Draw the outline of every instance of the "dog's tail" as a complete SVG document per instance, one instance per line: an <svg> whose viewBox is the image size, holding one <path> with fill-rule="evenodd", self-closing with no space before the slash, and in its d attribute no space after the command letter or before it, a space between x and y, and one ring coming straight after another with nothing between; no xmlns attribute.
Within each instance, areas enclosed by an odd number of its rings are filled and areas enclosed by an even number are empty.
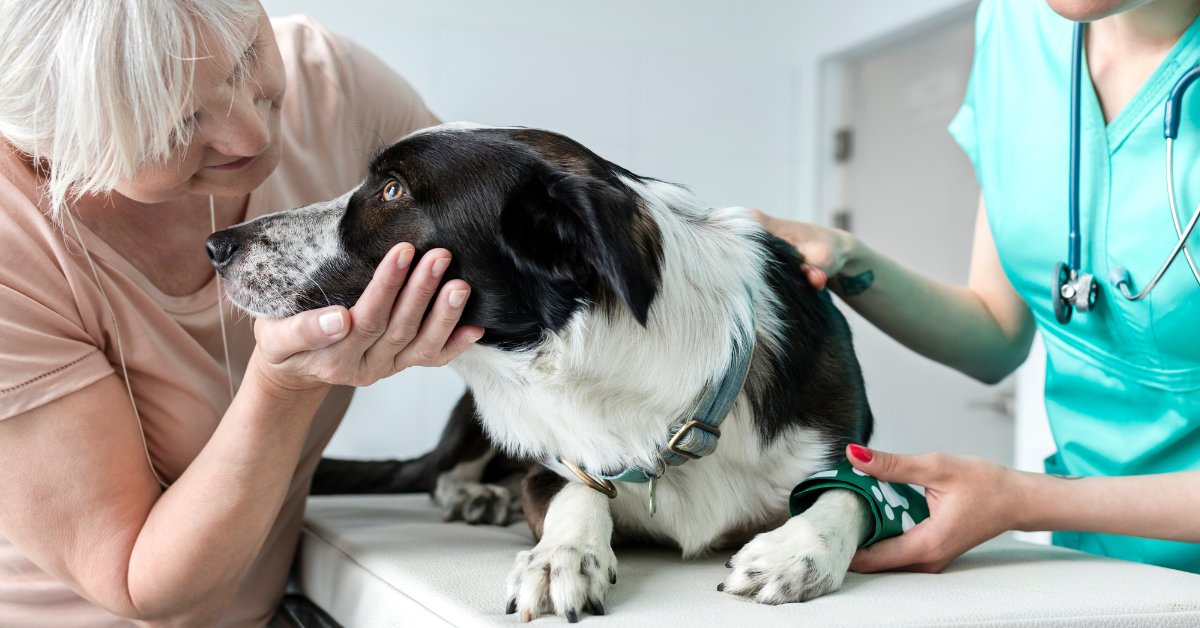
<svg viewBox="0 0 1200 628"><path fill-rule="evenodd" d="M328 458L321 458L314 475L311 490L311 495L359 494L429 493L433 488L437 472L434 456L435 452L431 452L417 458L406 460L351 460Z"/></svg>

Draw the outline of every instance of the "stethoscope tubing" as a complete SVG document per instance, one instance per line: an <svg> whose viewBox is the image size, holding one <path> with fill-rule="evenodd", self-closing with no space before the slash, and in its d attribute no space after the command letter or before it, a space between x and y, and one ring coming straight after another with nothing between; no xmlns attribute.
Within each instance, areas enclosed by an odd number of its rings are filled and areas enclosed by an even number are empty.
<svg viewBox="0 0 1200 628"><path fill-rule="evenodd" d="M1076 23L1074 31L1074 46L1072 56L1071 79L1073 87L1070 93L1069 162L1069 180L1068 201L1069 209L1068 258L1067 267L1075 273L1080 269L1080 253L1081 245L1079 235L1080 212L1079 199L1080 149L1080 130L1081 108L1080 101L1084 27L1083 23Z"/></svg>
<svg viewBox="0 0 1200 628"><path fill-rule="evenodd" d="M1182 229L1177 207L1174 180L1173 154L1174 150L1174 138L1168 137L1166 141L1167 147L1165 160L1166 164L1166 176L1168 197L1171 216L1176 233L1179 238L1185 240L1190 236L1191 226L1187 231L1187 237ZM1183 252L1194 277L1200 284L1200 272L1197 268L1188 248L1184 245ZM1195 216L1191 224L1195 224Z"/></svg>
<svg viewBox="0 0 1200 628"><path fill-rule="evenodd" d="M1186 247L1187 241L1200 218L1200 206L1194 211L1190 220L1185 229L1181 229L1174 199L1173 171L1172 166L1173 158L1173 139L1166 138L1167 154L1166 160L1167 166L1168 192L1172 216L1178 240L1170 255L1163 263L1151 281L1136 295L1129 292L1128 281L1117 281L1122 296L1131 301L1139 301L1146 297L1156 285L1178 256L1183 250L1196 279L1200 284L1200 274L1197 270Z"/></svg>

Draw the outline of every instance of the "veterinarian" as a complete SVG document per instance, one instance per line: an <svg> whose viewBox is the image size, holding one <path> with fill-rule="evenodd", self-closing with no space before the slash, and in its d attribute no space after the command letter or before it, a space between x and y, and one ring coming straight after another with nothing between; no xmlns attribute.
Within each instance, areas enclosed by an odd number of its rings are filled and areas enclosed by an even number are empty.
<svg viewBox="0 0 1200 628"><path fill-rule="evenodd" d="M1182 254L1144 300L1128 300L1108 276L1117 265L1128 269L1138 291L1147 285L1176 243L1164 178L1164 104L1173 85L1200 60L1200 1L1187 0L984 0L978 14L974 65L964 104L949 129L973 163L982 189L967 287L944 285L910 271L844 232L762 216L767 227L795 245L808 258L810 282L828 286L871 322L911 349L987 383L999 382L1025 360L1036 328L1047 348L1046 408L1059 451L1046 460L1046 475L1017 472L983 460L938 453L908 456L851 446L846 453L854 466L883 480L926 486L932 515L905 534L859 551L851 569L867 572L900 569L937 572L972 547L1007 530L1054 530L1054 543L1114 557L1200 573L1200 297L1200 280ZM1094 307L1061 324L1055 314L1056 264L1067 259L1069 104L1074 23L1086 21L1080 131L1081 271L1094 274L1099 285ZM1181 222L1186 223L1200 199L1200 95L1194 90L1184 100L1174 162ZM1200 235L1190 238L1192 256L1200 254Z"/></svg>
<svg viewBox="0 0 1200 628"><path fill-rule="evenodd" d="M413 246L401 243L389 252L354 309L328 307L281 320L249 320L218 304L219 285L203 247L209 232L267 213L338 196L358 183L368 155L384 142L438 122L407 83L370 54L301 17L270 21L256 0L7 0L0 3L0 437L0 626L128 626L121 618L186 625L263 625L275 615L298 540L304 503L314 467L349 403L351 390L415 365L442 365L481 337L483 329L455 326L470 289L460 280L436 288L451 259L446 250L432 250L415 263Z"/></svg>

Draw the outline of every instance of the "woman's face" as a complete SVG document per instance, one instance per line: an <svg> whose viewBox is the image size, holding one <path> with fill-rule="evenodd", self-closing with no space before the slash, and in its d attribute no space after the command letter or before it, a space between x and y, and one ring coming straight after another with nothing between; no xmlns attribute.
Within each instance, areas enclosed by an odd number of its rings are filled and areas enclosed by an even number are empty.
<svg viewBox="0 0 1200 628"><path fill-rule="evenodd" d="M1066 19L1079 22L1090 22L1132 9L1148 3L1153 0L1046 0L1051 9Z"/></svg>
<svg viewBox="0 0 1200 628"><path fill-rule="evenodd" d="M118 193L141 203L162 203L184 194L227 196L245 195L261 184L277 165L281 154L280 111L285 85L281 56L269 20L261 7L257 21L245 25L247 48L240 59L210 57L196 62L193 115L189 122L194 132L189 144L177 148L165 161L144 166L134 177L115 188Z"/></svg>

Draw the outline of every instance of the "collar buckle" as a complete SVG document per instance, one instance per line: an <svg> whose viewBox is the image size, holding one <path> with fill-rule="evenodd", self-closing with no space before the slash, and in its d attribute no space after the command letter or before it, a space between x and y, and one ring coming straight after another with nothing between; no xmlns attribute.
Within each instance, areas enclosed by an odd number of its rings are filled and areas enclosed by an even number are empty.
<svg viewBox="0 0 1200 628"><path fill-rule="evenodd" d="M701 455L679 448L679 444L684 438L688 431L694 428L709 433L715 438L719 438L721 434L719 427L711 425L695 419L692 419L683 424L667 444L665 448L666 451L679 455L691 460L699 459Z"/></svg>

